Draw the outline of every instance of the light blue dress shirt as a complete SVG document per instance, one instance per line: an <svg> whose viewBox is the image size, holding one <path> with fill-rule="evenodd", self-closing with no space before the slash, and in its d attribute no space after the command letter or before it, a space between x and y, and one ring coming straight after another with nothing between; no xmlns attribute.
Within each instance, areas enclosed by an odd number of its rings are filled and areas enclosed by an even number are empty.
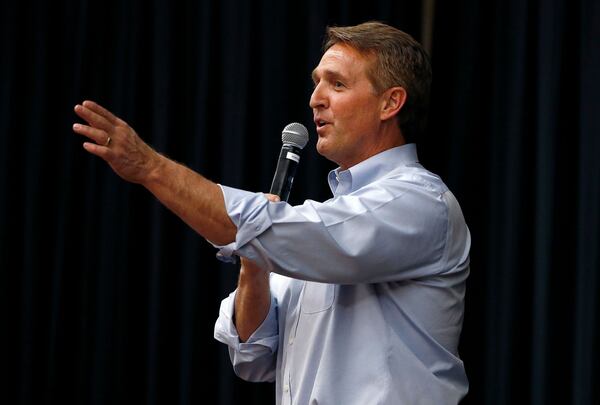
<svg viewBox="0 0 600 405"><path fill-rule="evenodd" d="M215 327L215 338L227 345L235 372L242 378L251 381L276 381L277 404L345 405L386 404L457 404L468 390L468 380L457 350L463 319L465 284L469 271L470 234L457 201L439 177L424 169L418 162L415 144L410 144L384 151L346 170L333 170L328 178L334 197L322 203L309 200L296 207L283 202L271 203L261 193L252 193L222 186L228 213L238 228L236 241L220 248L219 255L225 259L237 255L249 258L270 272L271 304L268 316L246 343L241 343L233 322L235 292L223 300Z"/></svg>

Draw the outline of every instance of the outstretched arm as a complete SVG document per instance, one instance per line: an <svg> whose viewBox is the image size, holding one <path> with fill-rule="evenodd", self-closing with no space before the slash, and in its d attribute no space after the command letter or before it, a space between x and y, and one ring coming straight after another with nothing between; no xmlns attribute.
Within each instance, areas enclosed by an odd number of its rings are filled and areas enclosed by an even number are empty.
<svg viewBox="0 0 600 405"><path fill-rule="evenodd" d="M75 113L88 124L73 124L73 131L94 142L85 142L83 146L89 152L105 160L118 175L127 181L142 185L158 198L163 204L201 235L217 245L225 245L235 240L236 227L227 214L221 189L218 185L186 167L160 154L147 145L127 123L96 103L86 100L80 105L75 106Z"/></svg>

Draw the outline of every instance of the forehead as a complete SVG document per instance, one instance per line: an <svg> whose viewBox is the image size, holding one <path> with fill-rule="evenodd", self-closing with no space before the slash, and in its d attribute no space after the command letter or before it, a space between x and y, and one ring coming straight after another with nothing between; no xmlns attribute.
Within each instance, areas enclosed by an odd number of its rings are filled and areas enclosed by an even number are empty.
<svg viewBox="0 0 600 405"><path fill-rule="evenodd" d="M366 70L370 62L370 58L351 46L342 43L338 43L329 48L323 55L317 67L313 70L312 74L313 78L321 76L325 74L333 73L344 76L354 76L366 74Z"/></svg>

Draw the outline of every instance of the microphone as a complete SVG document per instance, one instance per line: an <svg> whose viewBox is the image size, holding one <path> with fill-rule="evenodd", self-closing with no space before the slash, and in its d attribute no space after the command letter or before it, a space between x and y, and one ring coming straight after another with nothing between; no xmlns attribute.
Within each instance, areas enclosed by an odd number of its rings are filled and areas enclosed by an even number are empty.
<svg viewBox="0 0 600 405"><path fill-rule="evenodd" d="M281 201L287 201L290 193L296 171L300 158L300 152L306 146L309 137L307 129L304 125L297 123L290 123L282 130L282 146L275 174L271 186L270 193L280 196Z"/></svg>

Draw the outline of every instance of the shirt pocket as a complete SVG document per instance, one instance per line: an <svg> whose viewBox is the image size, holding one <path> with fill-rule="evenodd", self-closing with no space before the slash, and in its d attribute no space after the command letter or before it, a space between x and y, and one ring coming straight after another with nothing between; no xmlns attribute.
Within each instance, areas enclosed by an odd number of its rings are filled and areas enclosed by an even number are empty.
<svg viewBox="0 0 600 405"><path fill-rule="evenodd" d="M308 281L305 281L302 298L301 311L306 314L312 314L325 311L331 308L335 297L335 285Z"/></svg>

